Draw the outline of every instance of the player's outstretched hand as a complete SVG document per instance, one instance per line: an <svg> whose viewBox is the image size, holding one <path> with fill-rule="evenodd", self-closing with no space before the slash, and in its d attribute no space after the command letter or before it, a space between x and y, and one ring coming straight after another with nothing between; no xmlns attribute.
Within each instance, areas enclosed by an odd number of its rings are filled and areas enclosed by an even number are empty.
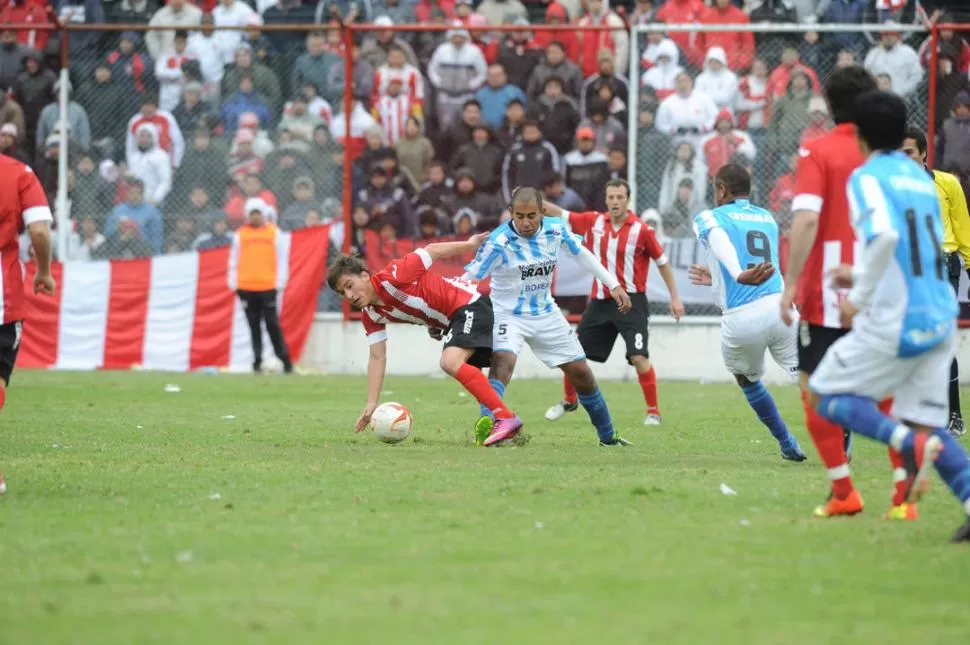
<svg viewBox="0 0 970 645"><path fill-rule="evenodd" d="M33 283L34 293L39 293L44 295L51 296L55 293L56 283L50 274L41 274L39 273L35 275Z"/></svg>
<svg viewBox="0 0 970 645"><path fill-rule="evenodd" d="M617 304L618 310L622 313L628 313L632 308L632 302L627 292L620 286L616 286L611 292L611 296Z"/></svg>
<svg viewBox="0 0 970 645"><path fill-rule="evenodd" d="M786 283L782 296L780 308L781 319L787 326L791 326L794 321L794 302L796 294L796 285L793 281L792 283Z"/></svg>
<svg viewBox="0 0 970 645"><path fill-rule="evenodd" d="M670 303L670 310L671 314L677 322L685 313L685 308L683 302L678 298L673 298Z"/></svg>
<svg viewBox="0 0 970 645"><path fill-rule="evenodd" d="M852 274L853 267L849 264L843 264L829 272L828 277L830 278L832 287L839 289L847 289L852 287L854 282L853 273Z"/></svg>
<svg viewBox="0 0 970 645"><path fill-rule="evenodd" d="M703 265L697 264L689 266L688 273L689 280L692 284L700 286L712 286L712 277L709 268Z"/></svg>
<svg viewBox="0 0 970 645"><path fill-rule="evenodd" d="M355 425L355 432L362 432L370 423L372 415L377 406L368 404L362 412Z"/></svg>
<svg viewBox="0 0 970 645"><path fill-rule="evenodd" d="M737 282L740 284L756 286L762 284L774 275L775 269L771 263L765 262L741 272L737 277Z"/></svg>
<svg viewBox="0 0 970 645"><path fill-rule="evenodd" d="M483 232L471 236L466 243L470 252L477 252L477 251L488 237L490 233L488 232Z"/></svg>

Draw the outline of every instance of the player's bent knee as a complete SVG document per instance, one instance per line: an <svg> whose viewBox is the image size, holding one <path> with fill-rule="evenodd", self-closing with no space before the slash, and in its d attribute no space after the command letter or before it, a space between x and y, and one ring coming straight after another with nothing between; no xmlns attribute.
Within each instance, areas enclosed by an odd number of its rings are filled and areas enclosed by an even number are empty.
<svg viewBox="0 0 970 645"><path fill-rule="evenodd" d="M447 374L451 376L455 376L459 370L469 359L472 355L472 350L464 348L450 347L443 350L439 360L439 364L442 370Z"/></svg>
<svg viewBox="0 0 970 645"><path fill-rule="evenodd" d="M594 375L586 360L581 360L561 365L560 368L564 373L578 392L583 393L589 393L594 391L597 386Z"/></svg>
<svg viewBox="0 0 970 645"><path fill-rule="evenodd" d="M632 355L628 357L628 359L631 365L635 368L638 373L643 373L648 372L651 368L651 362L648 357L641 355Z"/></svg>
<svg viewBox="0 0 970 645"><path fill-rule="evenodd" d="M742 374L733 374L734 377L738 385L743 388L753 385L757 381L752 381Z"/></svg>

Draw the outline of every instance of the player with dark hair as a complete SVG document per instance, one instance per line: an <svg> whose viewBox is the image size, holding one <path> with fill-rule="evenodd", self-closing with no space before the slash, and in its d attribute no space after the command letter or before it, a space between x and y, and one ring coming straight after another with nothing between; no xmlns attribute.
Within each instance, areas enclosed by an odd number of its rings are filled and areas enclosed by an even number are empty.
<svg viewBox="0 0 970 645"><path fill-rule="evenodd" d="M752 409L778 442L783 459L800 462L806 459L796 439L789 431L771 395L762 381L766 351L770 352L775 362L793 378L797 377L798 368L796 330L778 319L776 312L783 288L781 276L774 271L778 264L779 232L776 220L770 212L754 205L749 200L751 181L748 171L740 165L727 164L718 171L714 179L715 208L695 215L693 229L708 254L707 265L692 265L688 271L693 284L712 286L721 309L721 351L724 364L733 375Z"/></svg>
<svg viewBox="0 0 970 645"><path fill-rule="evenodd" d="M825 85L825 95L836 125L831 132L806 144L799 149L789 254L780 309L782 319L791 326L795 321L793 304L798 304L798 357L803 406L808 430L828 473L832 487L828 501L814 510L817 517L829 517L857 514L863 510L863 502L852 482L848 454L851 448L851 434L818 414L808 397L808 380L831 345L848 331L839 314L839 304L848 291L832 285L826 275L842 264L851 264L861 249L850 222L846 186L849 175L865 161L857 145L851 110L857 97L877 88L875 79L861 66L851 65L833 72ZM890 450L890 458L896 473L902 473L895 483L890 518L914 519L916 510L905 502L907 484L902 457Z"/></svg>
<svg viewBox="0 0 970 645"><path fill-rule="evenodd" d="M832 344L809 380L809 402L822 417L890 446L902 454L908 478L907 502L915 502L926 489L928 467L932 464L962 504L967 519L953 537L954 542L970 541L970 461L959 443L946 430L948 413L945 389L958 340L956 331L957 301L945 270L941 244L943 230L936 187L924 170L900 150L904 140L907 114L905 102L893 92L871 91L860 96L854 105L853 120L865 163L851 175L847 190L853 226L863 247L852 264L844 263L831 272L831 280L840 287L851 289L838 305L843 326L851 329ZM892 416L881 413L876 403L888 396L894 397Z"/></svg>
<svg viewBox="0 0 970 645"><path fill-rule="evenodd" d="M644 425L657 425L661 423L655 371L649 357L648 343L649 331L649 313L646 291L650 260L656 264L670 294L670 311L676 320L684 314L684 307L679 297L673 272L652 228L640 220L629 208L630 191L627 182L621 179L607 181L605 189L608 212L570 212L548 202L543 203L547 216L561 217L575 233L583 236L583 243L609 272L616 274L622 288L630 297L633 307L630 313L621 313L609 302L610 292L602 282L594 281L588 306L577 329L578 338L589 360L603 363L609 358L618 335L622 337L626 346L626 359L636 370L645 401ZM577 394L567 377L564 381L564 399L546 411L546 420L554 421L577 409Z"/></svg>
<svg viewBox="0 0 970 645"><path fill-rule="evenodd" d="M923 167L934 181L939 199L943 226L942 248L949 281L955 292L959 294L961 267L970 275L970 215L965 194L958 178L951 174L937 170L931 170L926 167L927 141L924 133L917 128L909 128L906 132L902 148L903 152ZM951 365L949 387L949 419L948 430L952 436L961 436L966 432L960 402L959 366L955 356Z"/></svg>
<svg viewBox="0 0 970 645"><path fill-rule="evenodd" d="M387 323L407 323L427 326L432 337L445 342L439 363L443 371L457 380L498 422L522 423L517 416L505 406L480 369L490 365L493 319L491 300L480 294L474 285L458 280L450 280L428 270L435 260L476 251L487 236L482 232L463 242L433 243L392 262L380 271L371 273L359 258L343 255L328 268L328 285L337 293L362 310L362 321L370 347L367 371L368 393L366 405L355 425L357 433L365 428L379 403L386 369Z"/></svg>
<svg viewBox="0 0 970 645"><path fill-rule="evenodd" d="M495 312L495 323L492 343L493 353L490 375L493 387L502 395L511 379L518 355L526 342L536 357L550 367L560 368L579 393L579 401L586 410L603 446L622 446L629 445L615 431L609 410L586 359L583 349L559 308L552 299L551 287L560 247L575 256L583 267L606 285L621 312L630 311L632 305L629 297L616 278L604 268L561 219L544 217L543 201L538 188L520 186L512 194L509 205L511 219L490 233L472 262L466 266L465 276L479 280L491 276L491 297ZM494 428L483 444L494 445L514 436L522 425L520 420L496 419Z"/></svg>

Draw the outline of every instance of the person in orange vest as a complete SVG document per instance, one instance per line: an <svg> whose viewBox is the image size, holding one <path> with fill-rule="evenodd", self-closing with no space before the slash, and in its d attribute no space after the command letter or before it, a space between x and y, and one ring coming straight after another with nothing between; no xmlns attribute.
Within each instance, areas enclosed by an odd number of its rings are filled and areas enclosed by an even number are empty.
<svg viewBox="0 0 970 645"><path fill-rule="evenodd" d="M236 292L243 304L250 329L254 359L253 372L260 373L262 364L262 326L264 322L276 355L282 361L285 373L292 373L293 367L280 325L277 310L277 292L285 288L288 277L288 258L283 246L286 242L286 234L279 231L275 224L275 210L260 198L251 198L246 203L247 223L237 230L231 246L228 281L230 289Z"/></svg>

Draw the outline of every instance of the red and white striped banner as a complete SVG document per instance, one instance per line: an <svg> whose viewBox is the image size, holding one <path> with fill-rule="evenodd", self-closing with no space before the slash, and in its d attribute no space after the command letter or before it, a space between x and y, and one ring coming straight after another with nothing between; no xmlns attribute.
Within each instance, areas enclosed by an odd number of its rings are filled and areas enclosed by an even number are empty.
<svg viewBox="0 0 970 645"><path fill-rule="evenodd" d="M211 366L248 372L253 362L249 330L239 299L228 287L229 248L217 250L158 256L149 259L64 263L52 267L58 289L54 298L33 295L34 266L29 264L25 281L28 309L17 366L29 368L90 369L129 369L136 366L154 370L187 371ZM294 362L299 360L310 330L325 269L329 235L327 226L292 232L283 252L288 255L289 281L279 300L282 331ZM272 346L264 338L264 360L272 357Z"/></svg>

